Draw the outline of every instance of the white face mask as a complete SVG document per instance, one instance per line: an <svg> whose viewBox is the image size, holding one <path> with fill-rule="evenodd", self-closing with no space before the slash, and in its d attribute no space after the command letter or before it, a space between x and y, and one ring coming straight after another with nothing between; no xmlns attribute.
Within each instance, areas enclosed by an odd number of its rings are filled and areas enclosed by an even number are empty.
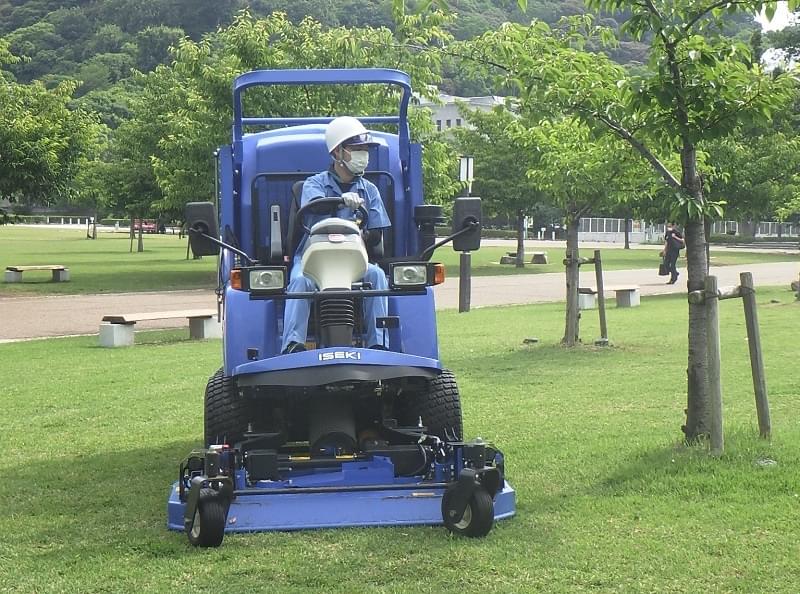
<svg viewBox="0 0 800 594"><path fill-rule="evenodd" d="M369 163L369 151L358 150L356 151L348 151L350 155L350 161L342 161L345 167L354 175L362 175Z"/></svg>

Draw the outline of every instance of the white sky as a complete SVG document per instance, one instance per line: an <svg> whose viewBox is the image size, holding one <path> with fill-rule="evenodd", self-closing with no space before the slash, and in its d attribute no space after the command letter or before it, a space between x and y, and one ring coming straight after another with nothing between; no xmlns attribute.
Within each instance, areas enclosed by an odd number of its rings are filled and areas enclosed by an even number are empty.
<svg viewBox="0 0 800 594"><path fill-rule="evenodd" d="M767 31L779 30L785 27L789 22L789 13L785 2L781 1L779 4L778 9L773 19L769 22L764 18L763 14L755 18L762 26L762 30L766 32Z"/></svg>

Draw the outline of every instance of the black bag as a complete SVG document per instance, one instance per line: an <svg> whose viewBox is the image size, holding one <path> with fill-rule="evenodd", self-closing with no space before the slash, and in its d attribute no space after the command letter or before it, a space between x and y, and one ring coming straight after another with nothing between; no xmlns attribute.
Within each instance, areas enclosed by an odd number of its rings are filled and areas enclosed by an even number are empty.
<svg viewBox="0 0 800 594"><path fill-rule="evenodd" d="M670 274L668 270L666 262L662 260L662 261L659 266L659 270L658 272L659 276L666 276Z"/></svg>

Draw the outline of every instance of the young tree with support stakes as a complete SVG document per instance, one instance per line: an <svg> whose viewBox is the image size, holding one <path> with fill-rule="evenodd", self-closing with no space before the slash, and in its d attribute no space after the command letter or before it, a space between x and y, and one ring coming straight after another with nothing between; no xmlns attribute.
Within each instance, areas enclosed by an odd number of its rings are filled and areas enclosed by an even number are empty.
<svg viewBox="0 0 800 594"><path fill-rule="evenodd" d="M786 73L771 78L751 56L750 48L716 33L726 14L764 11L770 19L778 2L710 0L586 0L587 7L615 14L629 14L620 32L650 44L650 61L640 74L633 76L601 54L590 54L583 49L588 41L614 43L614 32L593 26L590 16L576 17L566 26L554 29L535 21L531 26L507 25L476 40L469 49L470 58L493 66L519 88L522 104L535 104L575 115L597 133L605 133L627 142L648 164L671 192L673 215L685 221L689 291L703 289L707 272L705 216L722 212L707 196L698 164L699 145L706 140L727 136L742 125L767 120L790 99L795 79ZM689 304L687 414L683 430L688 443L703 439L709 434L706 345L706 314L703 304ZM659 155L673 155L680 167L671 167ZM795 9L800 2L789 0L789 9Z"/></svg>
<svg viewBox="0 0 800 594"><path fill-rule="evenodd" d="M593 211L612 207L629 195L629 189L642 179L646 179L647 171L642 169L626 144L612 137L594 136L588 126L576 119L565 117L557 120L539 122L535 118L526 125L524 119L518 123L515 145L538 156L538 166L528 171L529 176L564 213L567 236L565 257L566 269L566 310L565 331L562 343L566 346L575 346L579 341L579 316L578 299L580 260L578 245L578 233L580 218Z"/></svg>

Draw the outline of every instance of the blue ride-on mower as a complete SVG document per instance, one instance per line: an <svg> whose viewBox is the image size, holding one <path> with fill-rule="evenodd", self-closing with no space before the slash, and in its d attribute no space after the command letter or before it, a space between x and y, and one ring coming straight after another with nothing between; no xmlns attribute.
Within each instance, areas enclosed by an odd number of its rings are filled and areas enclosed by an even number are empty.
<svg viewBox="0 0 800 594"><path fill-rule="evenodd" d="M505 480L503 454L489 442L463 439L461 405L455 376L439 360L433 286L444 280L444 267L430 260L435 249L451 241L457 252L480 248L480 198L457 198L453 210L452 235L436 242L434 226L444 222L441 206L423 204L421 146L410 141L407 111L412 92L407 74L389 69L253 71L237 77L233 87L233 143L217 150L218 204L199 202L187 204L186 217L193 253L219 256L219 290L223 328L223 366L210 378L205 392L204 448L191 452L181 465L168 502L168 528L185 531L192 546L219 547L225 533L353 526L443 524L454 533L475 537L487 535L495 521L515 514L515 493ZM324 136L330 117L259 117L243 114L243 92L256 86L362 85L366 93L378 88L399 100L396 114L358 118L373 130L367 179L376 184L392 224L376 237L364 227L365 214L353 221L337 216L343 206L341 197L320 197L300 206L303 180L331 166ZM287 300L300 298L312 302L305 351L282 354L283 313ZM374 320L387 338L382 348L366 348L363 300L372 297L388 298L388 315ZM301 237L309 241L298 264L318 289L299 293L286 291L294 254ZM362 280L369 261L387 273L389 289L379 290ZM330 215L309 227L308 213ZM260 89L257 100L273 89Z"/></svg>

